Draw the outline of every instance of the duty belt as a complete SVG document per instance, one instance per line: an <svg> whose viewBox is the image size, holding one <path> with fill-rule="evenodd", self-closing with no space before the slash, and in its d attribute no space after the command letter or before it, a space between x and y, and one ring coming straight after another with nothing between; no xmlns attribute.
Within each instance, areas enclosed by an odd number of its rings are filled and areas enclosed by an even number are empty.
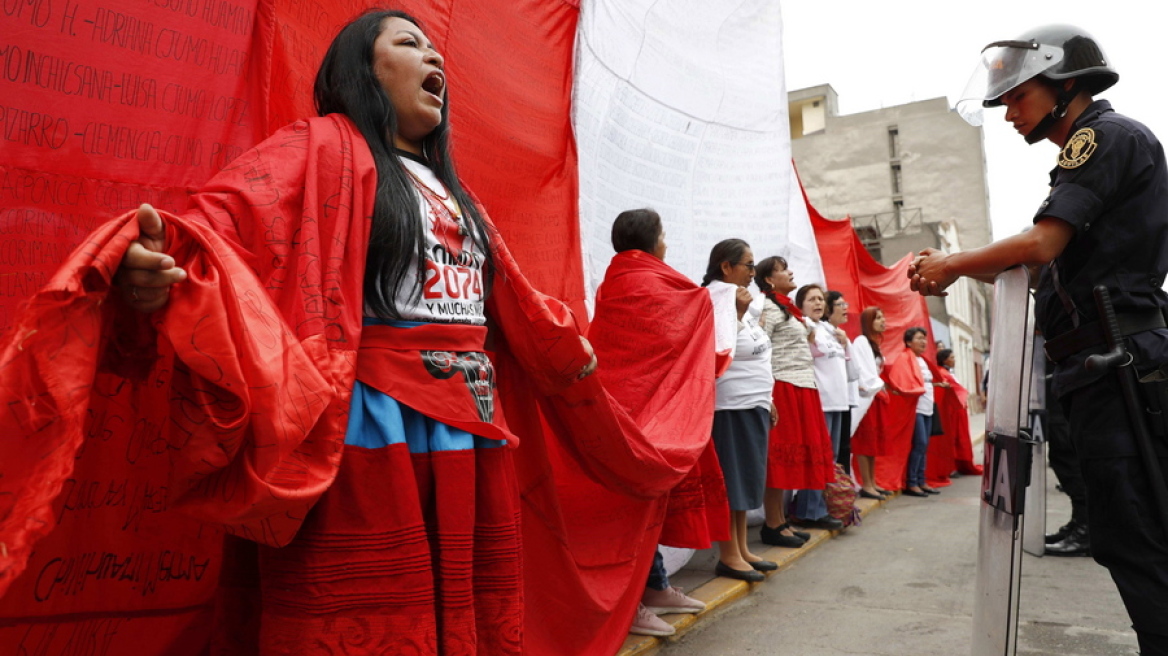
<svg viewBox="0 0 1168 656"><path fill-rule="evenodd" d="M1080 351L1105 344L1105 339L1102 324L1098 320L1082 324L1068 332L1045 342L1044 350L1051 361L1057 363ZM1126 337L1141 332L1168 327L1161 309L1143 309L1116 312L1121 334Z"/></svg>

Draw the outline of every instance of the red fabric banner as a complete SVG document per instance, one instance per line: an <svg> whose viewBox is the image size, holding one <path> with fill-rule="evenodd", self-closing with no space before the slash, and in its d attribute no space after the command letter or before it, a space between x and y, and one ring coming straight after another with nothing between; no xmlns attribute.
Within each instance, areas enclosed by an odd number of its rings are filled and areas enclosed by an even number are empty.
<svg viewBox="0 0 1168 656"><path fill-rule="evenodd" d="M12 326L15 306L45 284L70 250L103 221L145 201L175 212L188 208L188 194L252 145L290 120L312 115L311 82L326 46L339 26L370 4L364 1L154 0L145 4L119 0L11 3L3 7L6 45L0 52L0 140L0 325ZM114 378L98 377L94 393L107 398L109 410L70 421L86 421L73 472L62 472L52 518L60 527L40 542L30 570L0 602L0 631L47 655L121 631L139 653L200 653L206 646L212 584L220 578L217 530L172 511L182 493L171 486L168 474L172 445L159 435L160 426L135 416L137 408L167 405L163 384L129 389ZM571 67L578 9L576 3L502 0L467 3L406 1L397 4L420 19L447 62L455 153L462 177L491 213L535 287L571 303L583 318L575 152L570 125ZM569 595L546 578L571 557L562 538L575 519L556 510L572 493L547 476L549 461L570 469L575 459L628 495L644 498L661 494L660 468L641 468L633 478L614 473L593 454L579 455L577 440L533 440L517 465L525 515L528 579L528 636L558 646L547 653L620 644L624 618L594 613L587 629L556 606L585 596L604 601L644 574L613 578L597 588L586 582ZM547 428L535 405L505 395L517 433L539 434ZM154 615L149 627L109 611L112 597ZM626 418L609 414L606 426L635 430ZM14 618L58 616L28 629ZM584 409L597 405L595 392L573 402ZM592 643L568 641L568 634L589 631ZM135 589L135 601L111 590ZM99 537L93 525L117 529ZM60 409L82 407L62 397ZM78 327L64 335L89 335ZM538 344L512 343L520 351ZM233 495L232 485L215 488Z"/></svg>
<svg viewBox="0 0 1168 656"><path fill-rule="evenodd" d="M245 150L292 120L313 115L312 81L325 49L340 26L373 3L366 0L284 2L276 0L70 0L63 2L16 2L3 6L4 46L0 53L0 233L0 326L10 326L16 305L43 285L80 239L105 220L145 202L175 212L187 208L187 195ZM536 286L582 311L584 298L577 215L576 158L570 123L571 69L578 9L576 3L502 0L466 3L405 0L393 4L419 17L447 63L455 153L462 177L489 209Z"/></svg>
<svg viewBox="0 0 1168 656"><path fill-rule="evenodd" d="M709 293L655 257L639 250L616 254L597 293L596 314L588 332L600 365L596 376L643 432L628 434L628 448L603 454L604 463L586 464L595 456L548 453L547 462L539 467L561 493L525 516L525 537L539 541L528 545L528 558L539 559L529 568L526 649L529 654L615 654L626 636L642 594L653 555L664 527L671 537L663 540L706 549L712 539L728 539L729 515L722 475L710 438L713 418L715 361L713 311ZM542 550L534 547L559 534L571 548ZM621 491L635 482L647 494L639 499ZM520 460L531 467L536 451L520 449ZM562 523L547 521L550 507L560 514ZM526 495L529 510L539 499ZM629 480L614 480L614 474L620 473ZM596 476L601 467L609 473Z"/></svg>
<svg viewBox="0 0 1168 656"><path fill-rule="evenodd" d="M881 350L885 358L885 377L897 367L897 361L906 353L902 339L905 329L916 326L931 329L926 300L910 289L906 271L914 255L910 253L893 265L886 267L872 258L854 230L850 219L830 220L822 216L810 203L804 190L800 188L807 206L829 289L842 292L850 307L849 321L842 326L852 340L861 333L860 316L863 309L873 306L882 308L886 321L886 331ZM915 410L915 398L891 394L888 403L882 410L887 432L885 438L886 454L876 459L876 482L883 489L898 490L903 488ZM933 357L935 347L931 339L927 357Z"/></svg>

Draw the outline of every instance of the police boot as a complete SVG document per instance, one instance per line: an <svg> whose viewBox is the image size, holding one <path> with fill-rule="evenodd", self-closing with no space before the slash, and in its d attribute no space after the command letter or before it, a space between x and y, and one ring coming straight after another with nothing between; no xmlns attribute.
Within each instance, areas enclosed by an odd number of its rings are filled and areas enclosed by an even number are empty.
<svg viewBox="0 0 1168 656"><path fill-rule="evenodd" d="M1088 527L1084 524L1077 524L1061 541L1046 545L1044 554L1052 556L1090 556L1089 533Z"/></svg>
<svg viewBox="0 0 1168 656"><path fill-rule="evenodd" d="M1073 518L1069 522L1060 527L1055 533L1045 535L1045 544L1049 545L1060 542L1080 524Z"/></svg>

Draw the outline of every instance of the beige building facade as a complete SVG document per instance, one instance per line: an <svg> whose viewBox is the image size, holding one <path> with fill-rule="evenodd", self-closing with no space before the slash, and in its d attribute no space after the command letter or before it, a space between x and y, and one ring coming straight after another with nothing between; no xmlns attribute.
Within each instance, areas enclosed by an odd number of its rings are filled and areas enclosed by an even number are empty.
<svg viewBox="0 0 1168 656"><path fill-rule="evenodd" d="M888 266L910 253L929 247L949 252L981 246L992 241L986 168L982 129L970 126L953 111L944 97L847 115L839 115L837 94L829 84L793 91L788 94L792 152L795 166L812 205L824 216L836 219L851 218L856 231L874 258ZM928 299L934 337L956 352L956 374L974 398L980 390L989 339L991 286L963 279L952 288L948 297Z"/></svg>

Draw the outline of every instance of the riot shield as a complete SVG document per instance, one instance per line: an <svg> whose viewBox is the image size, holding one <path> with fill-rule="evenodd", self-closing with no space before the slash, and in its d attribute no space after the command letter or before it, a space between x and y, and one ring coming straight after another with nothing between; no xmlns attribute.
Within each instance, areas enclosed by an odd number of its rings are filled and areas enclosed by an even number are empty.
<svg viewBox="0 0 1168 656"><path fill-rule="evenodd" d="M995 280L995 294L984 456L984 468L980 509L978 559L971 653L975 656L1008 656L1015 653L1017 638L1017 620L1021 557L1021 541L1026 481L1030 468L1031 441L1025 430L1029 417L1029 393L1033 355L1033 317L1028 274L1025 268L1018 267L999 274Z"/></svg>
<svg viewBox="0 0 1168 656"><path fill-rule="evenodd" d="M1025 552L1040 557L1045 554L1046 512L1046 477L1047 467L1045 441L1046 389L1045 381L1046 369L1046 361L1043 348L1045 339L1040 335L1035 335L1032 351L1034 355L1031 369L1029 403L1029 421L1033 442L1029 485L1026 492L1024 512L1022 547Z"/></svg>

